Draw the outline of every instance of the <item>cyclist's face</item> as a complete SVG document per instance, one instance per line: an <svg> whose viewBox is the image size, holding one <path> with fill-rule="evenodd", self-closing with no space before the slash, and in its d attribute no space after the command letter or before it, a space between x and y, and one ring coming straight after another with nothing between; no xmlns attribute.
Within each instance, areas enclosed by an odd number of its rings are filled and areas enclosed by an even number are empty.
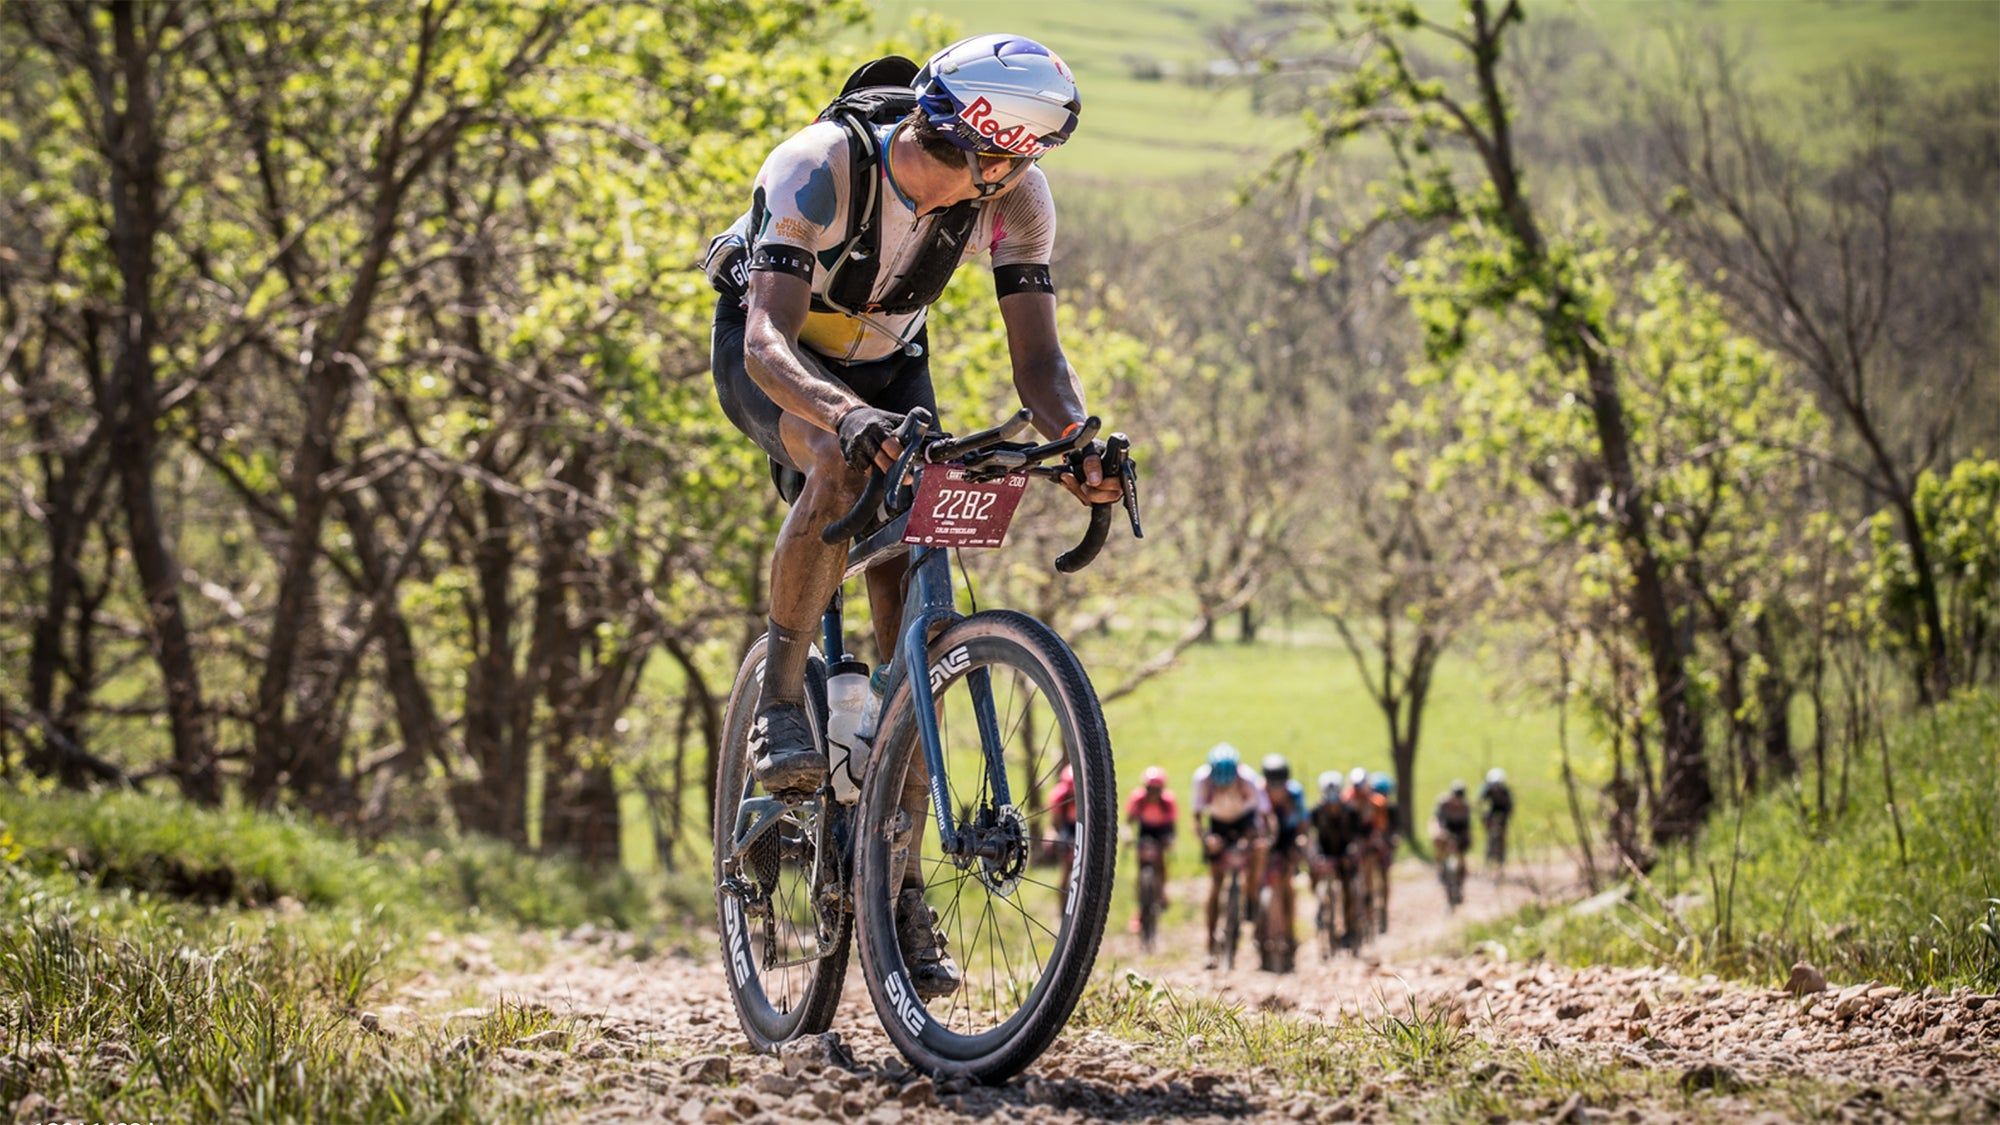
<svg viewBox="0 0 2000 1125"><path fill-rule="evenodd" d="M985 183L998 183L1004 180L1025 162L1032 164L1035 159L1024 157L1012 157L981 154L979 160L981 177ZM1016 176L995 194L996 196L1008 194L1021 183L1026 174L1024 169L1021 174Z"/></svg>

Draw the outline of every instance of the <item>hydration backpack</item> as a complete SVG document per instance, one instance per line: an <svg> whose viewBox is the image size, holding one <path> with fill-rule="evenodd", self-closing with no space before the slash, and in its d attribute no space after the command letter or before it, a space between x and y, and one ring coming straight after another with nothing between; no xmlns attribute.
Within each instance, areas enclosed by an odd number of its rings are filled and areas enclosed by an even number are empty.
<svg viewBox="0 0 2000 1125"><path fill-rule="evenodd" d="M879 274L882 151L874 129L904 119L918 104L911 83L920 71L917 62L893 54L872 61L857 69L815 120L840 124L848 135L850 183L847 236L829 266L825 296L813 296L813 308L852 316L867 313L904 314L929 306L941 294L956 268L979 215L980 201L962 201L938 215L923 247L892 289L879 300L869 300ZM754 205L747 218L711 242L703 266L717 291L741 299L747 291L747 241L764 222L761 206Z"/></svg>

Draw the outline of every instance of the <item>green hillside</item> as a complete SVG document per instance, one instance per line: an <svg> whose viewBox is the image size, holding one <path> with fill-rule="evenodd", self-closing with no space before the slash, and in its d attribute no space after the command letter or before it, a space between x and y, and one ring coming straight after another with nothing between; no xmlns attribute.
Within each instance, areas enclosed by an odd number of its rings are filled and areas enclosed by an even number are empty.
<svg viewBox="0 0 2000 1125"><path fill-rule="evenodd" d="M1907 719L1888 736L1888 765L1873 754L1851 761L1829 796L1829 815L1820 816L1813 792L1782 787L1747 806L1740 819L1718 816L1693 858L1669 853L1649 881L1574 907L1537 908L1485 932L1518 956L1544 954L1568 963L1664 964L1778 984L1796 960L1809 960L1835 981L1884 980L1908 987L1969 985L1989 990L2000 984L2000 833L1992 782L2000 770L2000 698L1989 691L1970 693L1934 714Z"/></svg>
<svg viewBox="0 0 2000 1125"><path fill-rule="evenodd" d="M1013 30L1048 42L1074 67L1084 90L1087 126L1049 167L1053 178L1122 183L1240 172L1300 131L1293 113L1257 113L1246 80L1229 76L1225 35L1246 42L1279 33L1297 18L1286 5L1240 0L1096 0L1090 4L1055 0L972 0L924 3L914 0L879 0L876 29L899 29L921 13L940 17L962 33ZM1669 28L1714 31L1764 65L1767 74L1798 78L1851 64L1892 63L1918 75L1974 76L2000 74L2000 3L1979 0L1529 0L1531 37L1559 19L1574 19L1597 32L1622 65L1643 71L1665 55ZM1443 18L1456 11L1448 0L1428 0Z"/></svg>

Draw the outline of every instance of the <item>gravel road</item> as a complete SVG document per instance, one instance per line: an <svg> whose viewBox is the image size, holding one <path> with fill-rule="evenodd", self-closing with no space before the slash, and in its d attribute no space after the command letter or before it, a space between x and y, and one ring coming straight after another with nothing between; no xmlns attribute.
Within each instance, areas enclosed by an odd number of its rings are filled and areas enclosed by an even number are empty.
<svg viewBox="0 0 2000 1125"><path fill-rule="evenodd" d="M1107 941L1100 980L1138 973L1180 994L1211 994L1253 1010L1306 1021L1376 1020L1384 1013L1426 1012L1492 1044L1603 1064L1667 1073L1688 1096L1607 1112L1571 1102L1522 1101L1517 1117L1575 1120L1672 1120L1729 1118L1733 1095L1775 1080L1821 1079L1842 1095L1841 1116L1899 1120L1912 1107L1948 1119L2000 1119L2000 996L1906 992L1865 982L1841 982L1805 995L1680 976L1664 969L1568 968L1506 961L1498 950L1453 957L1436 952L1466 920L1505 911L1562 883L1555 869L1531 869L1504 885L1475 877L1466 907L1451 917L1424 869L1408 863L1400 874L1390 936L1361 957L1301 954L1299 972L1281 977L1248 970L1208 973L1198 962L1201 936L1185 922L1162 945L1173 952L1149 958L1121 931ZM939 1083L911 1074L877 1027L858 976L851 972L836 1030L771 1058L745 1052L715 962L686 952L634 957L627 936L585 931L556 940L532 971L504 971L476 947L457 952L458 971L426 975L412 984L395 1013L412 1020L438 1018L472 991L484 1006L504 1001L540 1005L577 1020L582 1032L560 1046L525 1042L492 1060L586 1109L584 1120L717 1122L818 1119L878 1122L1004 1120L1336 1120L1401 1118L1424 1102L1392 1077L1352 1098L1309 1097L1277 1077L1161 1065L1148 1045L1091 1029L1072 1030L1022 1078L998 1090ZM1508 1080L1475 1067L1458 1081Z"/></svg>

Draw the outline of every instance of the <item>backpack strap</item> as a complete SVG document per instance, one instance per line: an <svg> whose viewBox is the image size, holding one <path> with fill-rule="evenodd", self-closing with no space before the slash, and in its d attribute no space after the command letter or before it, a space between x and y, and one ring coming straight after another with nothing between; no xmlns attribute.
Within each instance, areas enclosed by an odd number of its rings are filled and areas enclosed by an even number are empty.
<svg viewBox="0 0 2000 1125"><path fill-rule="evenodd" d="M879 265L880 176L876 173L880 162L880 145L869 122L857 112L838 106L829 115L847 131L850 157L850 184L848 215L848 236L836 258L827 267L829 282L825 296L814 300L833 311L852 316L861 314L872 291Z"/></svg>

